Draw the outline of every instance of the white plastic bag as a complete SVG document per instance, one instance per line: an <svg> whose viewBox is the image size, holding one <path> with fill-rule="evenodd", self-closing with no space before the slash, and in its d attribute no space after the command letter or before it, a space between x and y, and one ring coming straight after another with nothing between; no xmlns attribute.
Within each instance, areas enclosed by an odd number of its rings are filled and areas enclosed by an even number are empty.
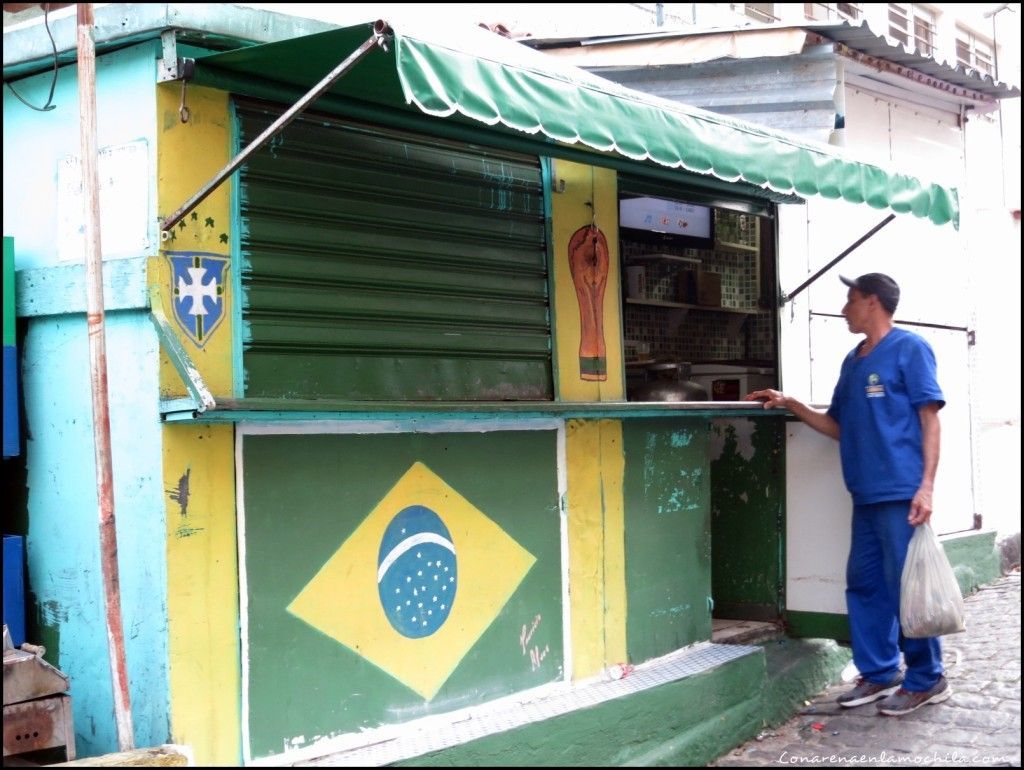
<svg viewBox="0 0 1024 770"><path fill-rule="evenodd" d="M930 524L925 523L916 527L908 547L908 552L901 577L900 620L904 637L911 638L933 637L965 631L963 598L947 557Z"/></svg>

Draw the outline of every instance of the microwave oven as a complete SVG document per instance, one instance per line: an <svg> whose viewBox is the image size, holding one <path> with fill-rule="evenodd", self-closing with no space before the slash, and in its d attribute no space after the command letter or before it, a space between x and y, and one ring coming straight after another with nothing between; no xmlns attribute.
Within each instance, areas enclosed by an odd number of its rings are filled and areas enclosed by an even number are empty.
<svg viewBox="0 0 1024 770"><path fill-rule="evenodd" d="M775 369L771 368L718 364L692 364L690 378L704 387L712 401L742 401L747 394L756 390L776 387Z"/></svg>

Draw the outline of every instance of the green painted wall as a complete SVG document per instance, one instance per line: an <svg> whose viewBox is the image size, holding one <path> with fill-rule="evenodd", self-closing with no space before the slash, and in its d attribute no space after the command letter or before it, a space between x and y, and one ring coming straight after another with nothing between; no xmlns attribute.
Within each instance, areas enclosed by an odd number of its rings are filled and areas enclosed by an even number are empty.
<svg viewBox="0 0 1024 770"><path fill-rule="evenodd" d="M787 635L797 638L821 638L845 641L850 641L849 621L847 615L828 613L800 611L787 611L785 617L785 627Z"/></svg>
<svg viewBox="0 0 1024 770"><path fill-rule="evenodd" d="M627 643L630 662L638 663L670 652L682 647L711 637L711 619L709 601L711 594L710 485L708 466L708 422L701 418L627 420L623 423L625 527L625 547L627 610Z"/></svg>
<svg viewBox="0 0 1024 770"><path fill-rule="evenodd" d="M5 347L14 346L16 338L15 327L16 320L15 313L15 262L14 239L6 236L3 239L3 279L4 283L3 294L3 343Z"/></svg>
<svg viewBox="0 0 1024 770"><path fill-rule="evenodd" d="M561 557L555 430L476 433L344 435L247 435L243 438L245 577L248 631L250 745L253 757L277 754L286 745L297 749L318 737L412 719L468 706L563 678ZM371 615L381 613L377 578L381 538L373 537L358 547L360 529L383 503L387 521L408 503L427 499L448 528L454 542L458 582L450 616L436 633L414 640L399 636L389 624L373 626ZM474 540L463 531L453 496L430 498L430 471L497 527ZM524 576L515 575L509 588L505 538L529 555ZM315 578L329 581L301 617L288 608ZM427 469L408 490L395 485L417 462ZM412 687L440 680L437 691L425 696ZM489 604L488 592L502 588L512 594ZM452 644L430 647L443 632L452 632ZM393 661L370 656L390 653L404 657ZM343 545L347 550L337 562L330 561ZM468 646L445 658L463 640ZM497 616L482 618L492 607Z"/></svg>
<svg viewBox="0 0 1024 770"><path fill-rule="evenodd" d="M717 420L712 423L713 443L721 442L722 450L710 464L711 490L712 586L716 617L773 620L779 617L783 582L783 544L784 468L783 463L784 425L781 421L756 419Z"/></svg>
<svg viewBox="0 0 1024 770"><path fill-rule="evenodd" d="M999 577L1001 573L999 553L995 545L996 531L990 531L945 538L941 542L955 574L961 591L964 596L975 591L978 587Z"/></svg>

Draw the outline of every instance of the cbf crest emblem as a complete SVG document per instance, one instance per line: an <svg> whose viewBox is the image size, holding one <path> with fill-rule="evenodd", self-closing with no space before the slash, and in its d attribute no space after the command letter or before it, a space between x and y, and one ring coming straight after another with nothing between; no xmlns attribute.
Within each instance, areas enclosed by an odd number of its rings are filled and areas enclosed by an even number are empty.
<svg viewBox="0 0 1024 770"><path fill-rule="evenodd" d="M228 257L210 253L189 251L191 252L166 252L172 271L172 289L174 317L179 325L198 347L203 347L224 318L225 292L225 278L228 267Z"/></svg>
<svg viewBox="0 0 1024 770"><path fill-rule="evenodd" d="M880 376L876 373L870 373L867 379L868 384L865 388L865 395L869 398L878 398L885 397L885 386L881 382Z"/></svg>

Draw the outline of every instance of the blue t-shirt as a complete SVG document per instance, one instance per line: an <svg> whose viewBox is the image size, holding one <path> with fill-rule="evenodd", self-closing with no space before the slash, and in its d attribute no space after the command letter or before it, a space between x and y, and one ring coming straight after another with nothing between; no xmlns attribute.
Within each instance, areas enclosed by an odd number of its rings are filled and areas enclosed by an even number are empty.
<svg viewBox="0 0 1024 770"><path fill-rule="evenodd" d="M922 433L918 409L935 401L940 408L946 403L936 378L936 362L934 353L928 342L915 333L894 327L885 335L876 348L862 358L857 357L857 347L845 357L828 413L840 426L840 453L845 484L857 505L912 498L920 486L923 473Z"/></svg>

